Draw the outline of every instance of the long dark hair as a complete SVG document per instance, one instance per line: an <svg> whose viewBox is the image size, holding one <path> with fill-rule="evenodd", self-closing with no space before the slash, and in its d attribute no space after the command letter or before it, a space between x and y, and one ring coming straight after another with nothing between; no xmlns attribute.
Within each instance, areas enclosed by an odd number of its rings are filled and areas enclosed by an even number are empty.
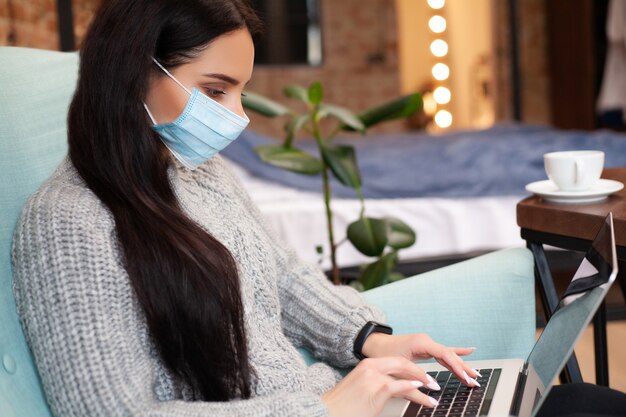
<svg viewBox="0 0 626 417"><path fill-rule="evenodd" d="M223 245L186 216L179 205L169 181L167 171L171 161L158 137L151 127L142 104L148 91L153 56L168 69L187 62L218 36L244 27L255 37L260 29L260 22L246 0L107 0L94 18L81 50L79 82L68 114L69 154L72 162L88 186L111 211L115 221L117 237L121 245L123 262L157 348L164 363L170 371L192 388L195 399L218 401L250 397L252 371L249 365L238 270L233 257Z"/></svg>

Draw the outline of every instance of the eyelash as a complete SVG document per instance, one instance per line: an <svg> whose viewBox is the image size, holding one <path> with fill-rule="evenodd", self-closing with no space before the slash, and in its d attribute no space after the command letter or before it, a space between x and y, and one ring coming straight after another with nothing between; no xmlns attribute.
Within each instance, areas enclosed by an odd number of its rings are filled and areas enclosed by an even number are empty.
<svg viewBox="0 0 626 417"><path fill-rule="evenodd" d="M215 97L221 95L226 95L226 92L222 90L216 89L206 89L207 95Z"/></svg>
<svg viewBox="0 0 626 417"><path fill-rule="evenodd" d="M206 89L207 94L211 96L226 95L226 92L222 90L216 89ZM246 94L242 92L241 95L242 97L246 97L247 96Z"/></svg>

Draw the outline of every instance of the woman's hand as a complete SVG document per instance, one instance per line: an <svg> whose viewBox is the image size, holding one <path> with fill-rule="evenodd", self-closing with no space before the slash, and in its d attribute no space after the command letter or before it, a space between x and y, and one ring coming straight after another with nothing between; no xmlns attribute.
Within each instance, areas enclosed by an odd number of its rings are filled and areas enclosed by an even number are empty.
<svg viewBox="0 0 626 417"><path fill-rule="evenodd" d="M436 390L440 389L434 379L428 375L415 363L403 357L395 356L396 357L368 358L363 360L341 381L332 389L321 397L329 409L332 417L344 417L349 416L372 417L379 415L387 401L394 397L400 397L432 408L438 404L436 400L416 389L423 386Z"/></svg>
<svg viewBox="0 0 626 417"><path fill-rule="evenodd" d="M400 356L411 361L423 360L433 358L456 375L459 380L471 387L481 385L473 378L480 377L479 373L464 363L460 356L465 356L474 352L475 348L459 348L447 347L434 341L426 334L399 335L395 336L381 333L373 333L366 340L363 346L362 352L366 357L371 358L394 356Z"/></svg>

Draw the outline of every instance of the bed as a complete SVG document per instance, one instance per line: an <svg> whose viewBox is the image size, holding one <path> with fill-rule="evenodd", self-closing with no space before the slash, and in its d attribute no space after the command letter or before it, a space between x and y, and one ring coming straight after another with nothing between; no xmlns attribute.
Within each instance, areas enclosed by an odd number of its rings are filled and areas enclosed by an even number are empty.
<svg viewBox="0 0 626 417"><path fill-rule="evenodd" d="M354 136L340 140L356 146L364 186L363 191L366 201L366 214L373 217L394 216L403 220L415 230L418 236L416 244L400 252L400 260L406 262L430 258L524 246L517 227L515 207L518 201L528 194L524 188L527 183L545 178L542 155L548 151L578 149L598 149L606 152L605 167L623 166L626 159L626 135L609 131L584 132L580 131L558 131L547 127L510 124L479 131L459 131L437 136L420 133L373 135L365 137ZM300 175L269 166L261 161L253 151L255 146L272 142L270 138L248 131L222 153L240 178L244 185L271 225L285 241L295 248L300 257L328 269L330 263L320 178ZM332 185L335 232L337 242L344 239L347 225L357 219L360 206L353 191L334 181ZM346 242L338 248L337 256L339 267L351 267L369 260ZM314 152L314 143L299 140L298 146ZM319 244L324 248L322 257L315 250Z"/></svg>

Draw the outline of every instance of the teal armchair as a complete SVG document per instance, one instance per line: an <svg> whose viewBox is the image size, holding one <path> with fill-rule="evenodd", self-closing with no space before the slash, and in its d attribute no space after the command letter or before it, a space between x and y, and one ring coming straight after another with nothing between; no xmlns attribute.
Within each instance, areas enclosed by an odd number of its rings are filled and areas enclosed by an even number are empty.
<svg viewBox="0 0 626 417"><path fill-rule="evenodd" d="M51 417L32 356L25 340L16 312L13 296L10 252L13 229L25 201L53 171L66 154L66 115L77 78L78 54L20 48L0 47L0 172L0 417ZM524 357L533 345L535 316L533 258L525 248L498 252L411 278L367 292L363 295L371 302L380 306L387 314L389 322L397 333L427 332L437 341L450 345L478 347L474 358ZM313 360L307 353L303 352L306 358Z"/></svg>
<svg viewBox="0 0 626 417"><path fill-rule="evenodd" d="M20 48L0 48L0 136L0 417L46 417L51 415L45 400L34 363L19 324L12 292L12 280L10 251L13 230L22 207L28 198L53 171L67 153L66 134L66 114L76 82L78 59L77 55Z"/></svg>

